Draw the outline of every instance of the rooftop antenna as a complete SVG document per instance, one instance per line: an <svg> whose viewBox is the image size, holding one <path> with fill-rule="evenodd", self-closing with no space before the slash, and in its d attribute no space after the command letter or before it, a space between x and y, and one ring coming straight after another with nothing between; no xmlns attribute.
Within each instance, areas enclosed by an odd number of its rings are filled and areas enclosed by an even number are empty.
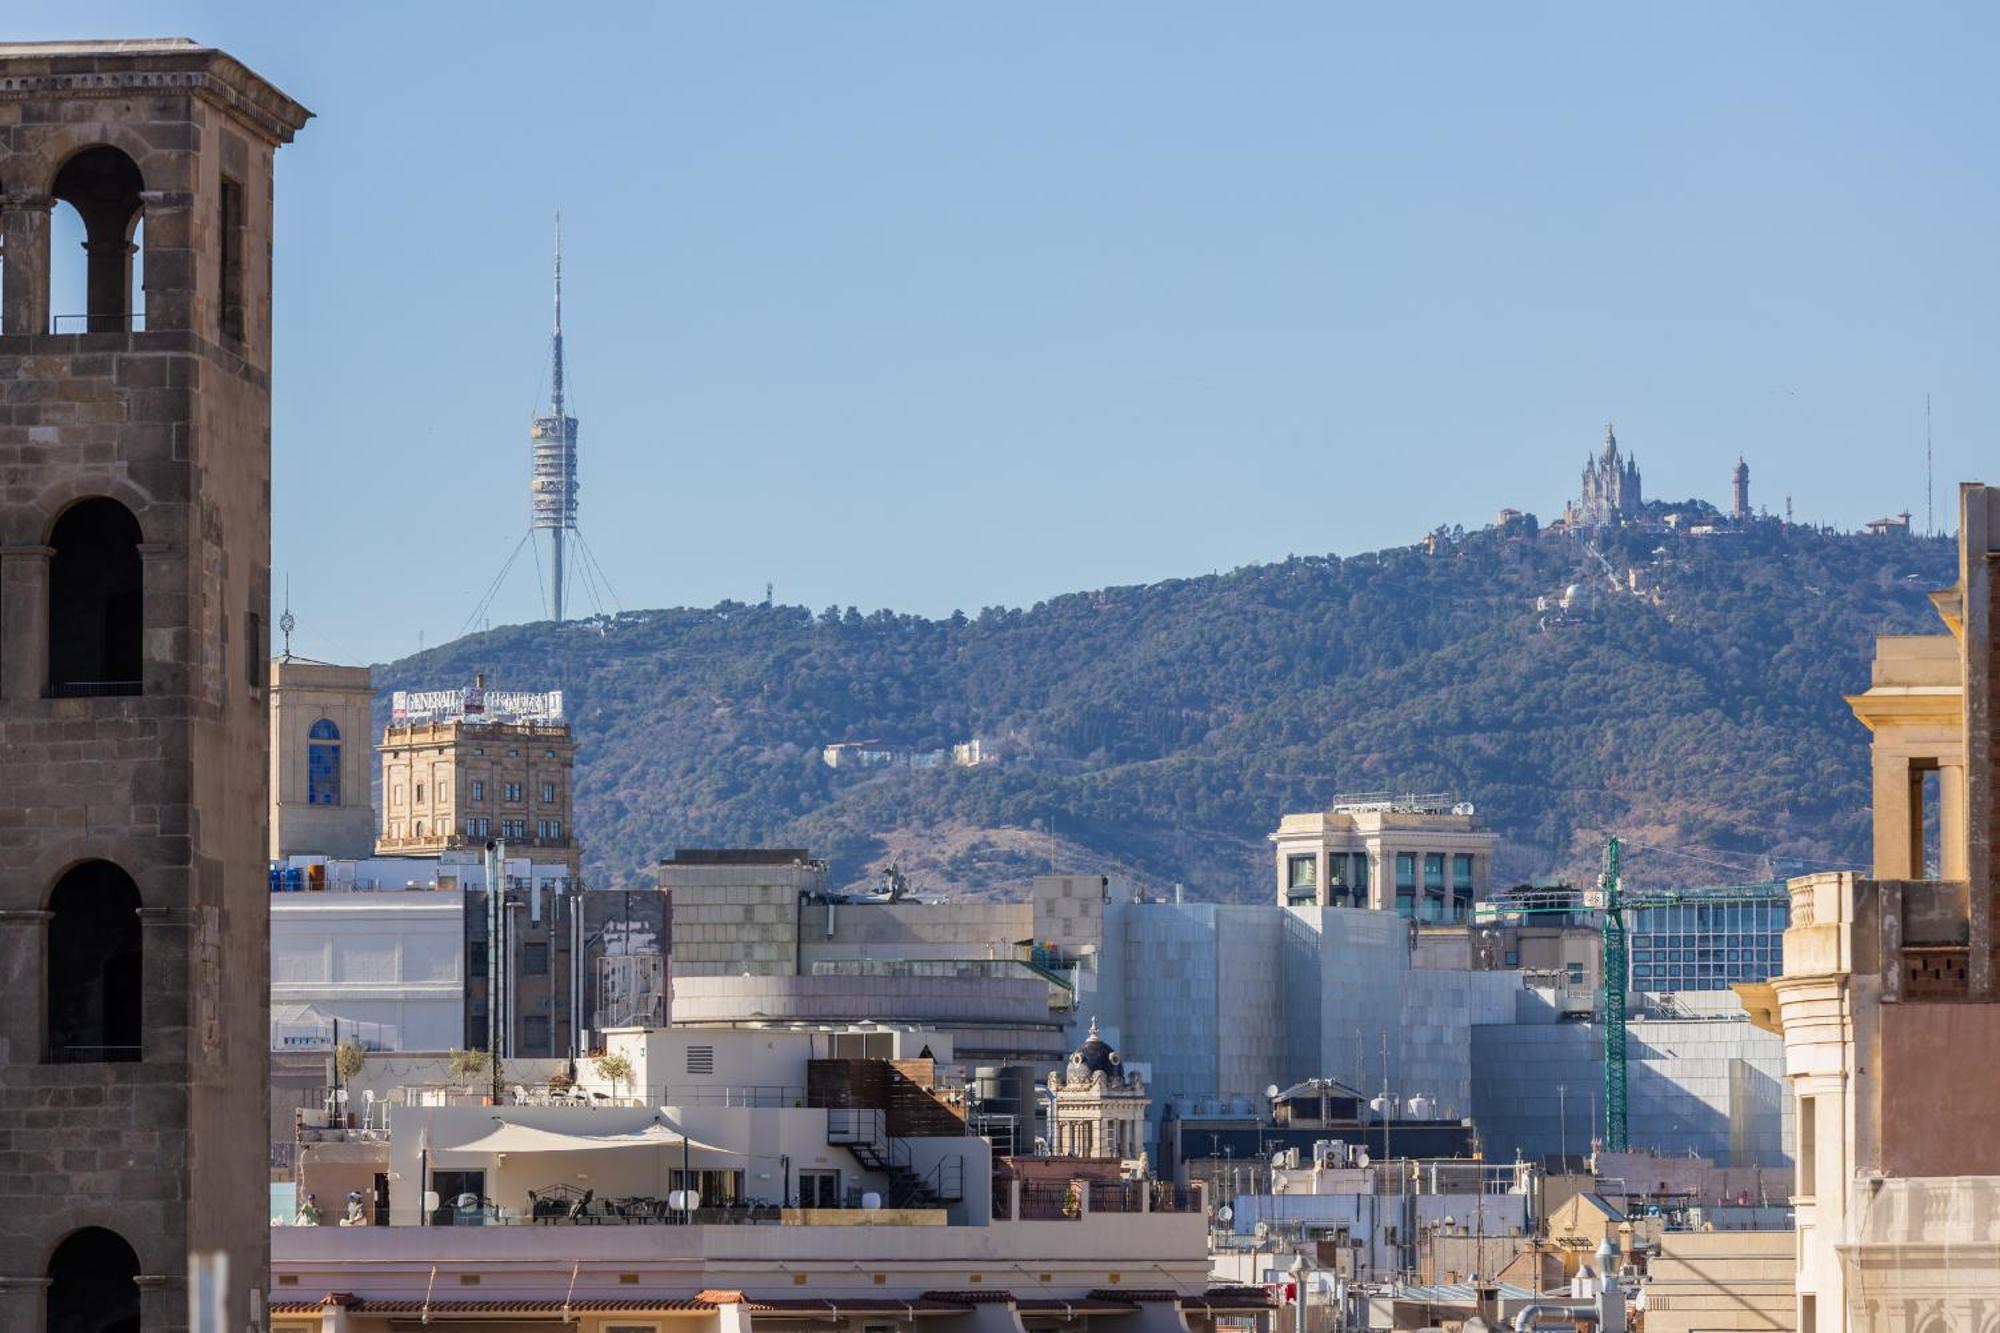
<svg viewBox="0 0 2000 1333"><path fill-rule="evenodd" d="M1931 394L1927 391L1926 398L1926 536L1935 536L1933 499L1934 495Z"/></svg>
<svg viewBox="0 0 2000 1333"><path fill-rule="evenodd" d="M289 606L289 574L285 578L285 595L284 608L279 620L279 627L283 636L283 658L288 661L291 657L291 636L297 622Z"/></svg>

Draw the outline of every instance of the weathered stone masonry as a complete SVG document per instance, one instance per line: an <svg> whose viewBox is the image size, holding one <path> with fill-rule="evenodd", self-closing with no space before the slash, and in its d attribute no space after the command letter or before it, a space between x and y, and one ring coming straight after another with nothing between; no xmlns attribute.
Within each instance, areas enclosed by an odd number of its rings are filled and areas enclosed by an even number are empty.
<svg viewBox="0 0 2000 1333"><path fill-rule="evenodd" d="M269 603L270 267L273 156L310 114L224 53L182 41L0 45L0 921L0 1329L39 1331L65 1320L140 1318L145 1331L185 1329L188 1252L227 1252L231 1326L242 1326L265 1279L267 898L264 871L267 765L263 617ZM87 310L50 310L51 214L58 201L75 206L87 227ZM132 290L134 239L143 239L143 290Z"/></svg>

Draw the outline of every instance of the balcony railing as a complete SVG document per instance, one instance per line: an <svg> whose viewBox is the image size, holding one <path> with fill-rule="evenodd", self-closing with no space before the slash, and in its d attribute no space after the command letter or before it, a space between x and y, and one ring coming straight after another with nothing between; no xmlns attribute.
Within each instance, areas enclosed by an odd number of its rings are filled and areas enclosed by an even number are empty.
<svg viewBox="0 0 2000 1333"><path fill-rule="evenodd" d="M651 1196L633 1196L624 1198L580 1200L547 1199L534 1201L527 1209L504 1206L483 1200L477 1206L440 1205L426 1221L431 1226L565 1226L696 1225L781 1225L784 1211L775 1203L756 1200L718 1206L704 1206L690 1212L673 1208L670 1200Z"/></svg>
<svg viewBox="0 0 2000 1333"><path fill-rule="evenodd" d="M73 680L53 682L49 689L49 696L55 698L122 697L140 696L143 692L143 681L136 679L120 679L116 680Z"/></svg>
<svg viewBox="0 0 2000 1333"><path fill-rule="evenodd" d="M145 332L146 314L141 310L130 312L101 312L52 315L50 332L55 335L112 332Z"/></svg>

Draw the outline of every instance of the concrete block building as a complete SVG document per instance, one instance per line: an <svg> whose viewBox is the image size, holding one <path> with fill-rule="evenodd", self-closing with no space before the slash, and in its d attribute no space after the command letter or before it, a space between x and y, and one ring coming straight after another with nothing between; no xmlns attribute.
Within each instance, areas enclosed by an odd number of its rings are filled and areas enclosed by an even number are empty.
<svg viewBox="0 0 2000 1333"><path fill-rule="evenodd" d="M1693 1154L1729 1165L1770 1167L1782 1175L1790 1165L1793 1139L1782 1040L1746 1020L1733 994L1684 993L1674 996L1672 1017L1653 1009L1628 1021L1628 1130L1631 1143L1667 1154ZM1473 1027L1471 1108L1490 1159L1586 1153L1604 1131L1604 1032L1601 1023L1566 1021L1536 992L1526 992L1518 1022Z"/></svg>
<svg viewBox="0 0 2000 1333"><path fill-rule="evenodd" d="M259 1318L269 1253L265 1209L267 840L271 270L274 155L310 113L227 54L180 40L0 45L0 239L6 255L0 329L0 785L0 1116L7 1138L0 1178L0 1327L25 1333L88 1328L185 1329L189 1255L226 1255L229 1326ZM74 210L84 226L84 311L52 309L51 243L55 208Z"/></svg>
<svg viewBox="0 0 2000 1333"><path fill-rule="evenodd" d="M1471 1107L1470 1031L1474 1024L1513 1021L1522 978L1515 972L1429 969L1414 965L1411 920L1382 910L1139 901L1124 884L1096 875L1038 876L1025 903L950 903L830 894L824 888L824 868L801 850L681 852L660 866L661 884L674 893L674 1013L681 1023L889 1021L924 1023L950 1030L961 1058L1059 1067L1097 1021L1104 1039L1150 1069L1154 1119L1171 1099L1247 1094L1321 1075L1376 1089L1386 1073L1398 1097L1423 1095L1463 1116Z"/></svg>
<svg viewBox="0 0 2000 1333"><path fill-rule="evenodd" d="M335 1039L331 1020L341 1021L340 1039L357 1041L370 1050L446 1051L465 1045L464 907L457 894L431 892L332 892L324 895L275 895L271 908L271 996L274 1010L307 1010L329 1021L322 1035L316 1022L289 1042L274 1040L273 1049L327 1049Z"/></svg>

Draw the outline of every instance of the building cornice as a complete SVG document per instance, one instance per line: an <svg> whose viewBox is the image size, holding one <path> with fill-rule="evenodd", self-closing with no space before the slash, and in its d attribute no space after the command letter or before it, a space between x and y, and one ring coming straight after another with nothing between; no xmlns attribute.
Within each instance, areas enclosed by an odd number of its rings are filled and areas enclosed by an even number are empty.
<svg viewBox="0 0 2000 1333"><path fill-rule="evenodd" d="M0 102L18 102L50 97L104 99L184 92L216 105L275 145L289 143L313 113L225 52L176 38L156 41L0 44Z"/></svg>
<svg viewBox="0 0 2000 1333"><path fill-rule="evenodd" d="M1844 700L1858 719L1874 733L1880 723L1891 722L1911 723L1926 722L1955 726L1960 723L1963 713L1963 688L1957 685L1919 685L1915 686L1875 686L1861 694L1844 696Z"/></svg>

